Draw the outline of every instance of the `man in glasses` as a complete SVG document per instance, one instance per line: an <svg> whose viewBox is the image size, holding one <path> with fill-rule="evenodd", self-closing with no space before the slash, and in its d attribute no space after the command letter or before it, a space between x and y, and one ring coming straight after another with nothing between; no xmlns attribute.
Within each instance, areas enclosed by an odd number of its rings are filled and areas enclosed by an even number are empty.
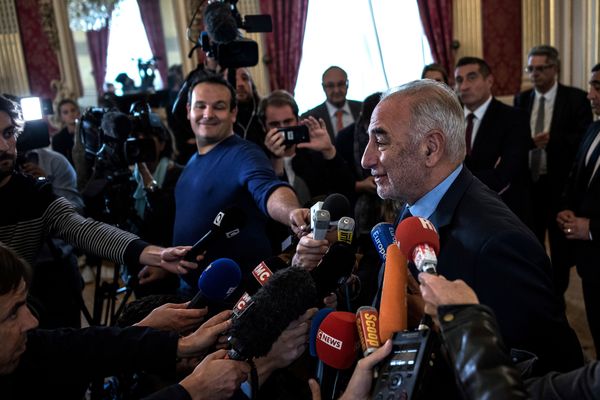
<svg viewBox="0 0 600 400"><path fill-rule="evenodd" d="M530 116L531 133L535 145L529 155L529 166L533 182L532 191L534 232L541 243L545 243L546 229L548 233L556 289L561 297L568 286L570 267L574 264L568 243L555 220L557 212L561 211L559 203L563 191L581 139L586 129L592 121L592 114L590 105L583 90L558 83L558 75L560 71L559 52L549 45L541 45L530 49L526 70L534 87L517 95L515 99L515 106L526 110Z"/></svg>
<svg viewBox="0 0 600 400"><path fill-rule="evenodd" d="M354 122L358 118L361 107L361 102L346 99L348 87L348 80L347 73L341 68L337 66L331 66L324 71L322 78L322 86L326 96L326 101L302 115L301 120L311 116L318 120L322 118L325 122L327 130L331 136L333 142L335 137L340 130Z"/></svg>

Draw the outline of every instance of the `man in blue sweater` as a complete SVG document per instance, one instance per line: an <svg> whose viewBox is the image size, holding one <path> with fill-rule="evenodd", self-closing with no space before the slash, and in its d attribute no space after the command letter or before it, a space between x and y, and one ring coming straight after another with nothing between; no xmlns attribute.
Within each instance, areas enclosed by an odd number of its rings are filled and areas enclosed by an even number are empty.
<svg viewBox="0 0 600 400"><path fill-rule="evenodd" d="M296 195L289 185L277 178L266 155L258 146L235 135L233 129L237 113L235 90L221 77L203 74L190 84L188 99L188 118L195 134L198 151L189 161L178 182L176 189L176 216L174 230L174 243L191 245L208 232L217 213L230 206L236 206L244 210L247 222L238 235L227 240L216 241L205 254L205 263L223 257L233 258L244 271L249 271L272 253L265 227L268 217L286 225L299 226L304 224L306 210L300 210ZM183 277L188 286L195 287L198 273Z"/></svg>

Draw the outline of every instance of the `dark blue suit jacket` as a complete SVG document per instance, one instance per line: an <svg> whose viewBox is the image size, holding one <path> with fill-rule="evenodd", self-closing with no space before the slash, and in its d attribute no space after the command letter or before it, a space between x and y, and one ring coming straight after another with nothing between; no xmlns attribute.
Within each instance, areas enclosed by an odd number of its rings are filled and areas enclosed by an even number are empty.
<svg viewBox="0 0 600 400"><path fill-rule="evenodd" d="M441 246L438 262L438 272L450 280L461 279L474 289L481 303L490 307L496 315L507 347L525 350L535 353L540 359L540 371L568 371L583 365L582 353L577 337L569 325L553 288L550 262L544 250L534 235L506 206L499 197L471 174L466 167L461 172L442 199L430 220L439 230Z"/></svg>
<svg viewBox="0 0 600 400"><path fill-rule="evenodd" d="M325 101L323 103L308 111L301 115L301 119L307 118L308 116L312 116L318 120L320 118L324 120L332 141L335 145L334 131ZM353 100L347 100L349 107L355 121L358 119L362 106L362 102L357 101Z"/></svg>

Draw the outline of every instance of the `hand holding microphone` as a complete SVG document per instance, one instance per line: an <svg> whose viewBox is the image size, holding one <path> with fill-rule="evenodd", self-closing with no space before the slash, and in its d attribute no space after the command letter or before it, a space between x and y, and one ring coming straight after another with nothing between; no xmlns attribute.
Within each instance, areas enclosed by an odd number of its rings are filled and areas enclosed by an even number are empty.
<svg viewBox="0 0 600 400"><path fill-rule="evenodd" d="M421 284L420 288L425 304L425 312L430 315L437 316L437 309L440 305L459 304L479 304L479 301L474 291L462 280L448 281L443 277L425 273L419 273L419 280Z"/></svg>

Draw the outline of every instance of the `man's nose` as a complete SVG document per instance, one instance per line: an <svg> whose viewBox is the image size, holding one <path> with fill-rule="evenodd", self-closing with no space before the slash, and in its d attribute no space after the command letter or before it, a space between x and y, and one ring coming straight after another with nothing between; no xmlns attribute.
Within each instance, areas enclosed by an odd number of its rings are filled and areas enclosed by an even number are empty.
<svg viewBox="0 0 600 400"><path fill-rule="evenodd" d="M375 163L375 156L374 158L375 153L371 145L371 141L369 141L366 147L361 160L361 166L365 169L371 169L372 165L373 167Z"/></svg>

